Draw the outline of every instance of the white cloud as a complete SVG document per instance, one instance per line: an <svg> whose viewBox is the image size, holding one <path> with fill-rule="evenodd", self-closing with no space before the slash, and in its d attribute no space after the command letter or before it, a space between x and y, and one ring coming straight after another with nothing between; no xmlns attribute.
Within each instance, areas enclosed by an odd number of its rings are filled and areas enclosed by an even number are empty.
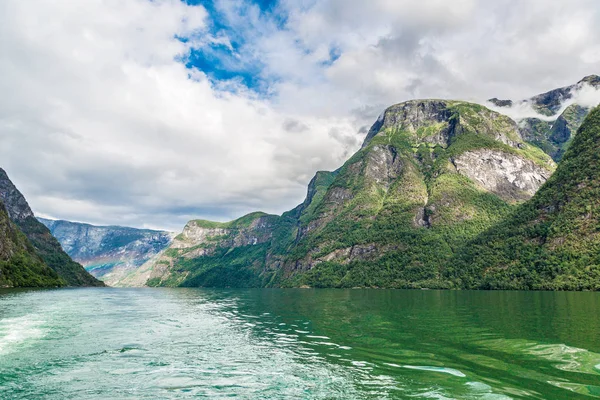
<svg viewBox="0 0 600 400"><path fill-rule="evenodd" d="M0 64L0 86L5 94L0 100L0 155L3 165L26 195L36 212L55 217L99 223L116 223L177 228L193 217L228 218L255 209L280 212L301 199L310 176L317 169L338 167L346 150L327 134L331 128L354 132L354 128L342 118L302 118L307 130L289 132L281 127L288 118L295 118L293 112L275 112L271 105L240 89L237 94L217 92L202 72L195 71L193 80L188 78L189 70L174 59L188 51L188 45L174 39L174 35L202 34L206 14L203 8L186 6L179 2L116 1L83 3L75 9L70 2L40 2L33 6L20 1L8 1L1 4L0 35L5 39Z"/></svg>
<svg viewBox="0 0 600 400"><path fill-rule="evenodd" d="M542 114L535 110L530 100L522 100L514 102L511 107L499 107L490 102L484 103L487 107L498 112L506 115L517 121L529 118L536 118L545 121L554 121L571 105L576 104L583 107L590 108L597 106L600 102L600 88L596 88L584 82L575 86L571 92L571 97L562 101L559 107L554 114L549 116Z"/></svg>
<svg viewBox="0 0 600 400"><path fill-rule="evenodd" d="M216 7L244 42L236 47L231 32L212 32L211 17L204 8L172 0L90 0L74 4L68 0L32 1L7 0L0 2L0 130L0 163L24 192L36 212L48 216L91 222L179 229L190 217L229 219L255 209L279 213L301 202L307 183L316 170L337 168L360 144L366 126L373 122L385 106L416 97L460 98L482 101L490 97L521 98L576 82L585 75L596 73L600 35L599 6L595 0L549 1L403 0L300 0L281 0L273 14L262 14L259 8L243 1L216 0ZM218 44L234 53L231 60L242 68L259 62L268 97L261 97L244 87L239 80L213 82L201 71L188 69L179 61L192 48ZM595 94L581 93L581 101L595 102ZM176 39L177 35L191 38L185 43Z"/></svg>

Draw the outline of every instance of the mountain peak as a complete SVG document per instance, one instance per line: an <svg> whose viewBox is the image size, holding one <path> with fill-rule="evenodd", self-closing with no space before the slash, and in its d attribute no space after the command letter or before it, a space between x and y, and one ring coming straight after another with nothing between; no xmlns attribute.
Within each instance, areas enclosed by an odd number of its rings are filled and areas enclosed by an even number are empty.
<svg viewBox="0 0 600 400"><path fill-rule="evenodd" d="M478 104L453 100L425 99L427 100L411 100L388 107L372 127L364 141L362 148L369 147L377 137L377 143L384 144L399 139L416 148L420 145L448 147L456 136L464 134L474 134L481 138L486 137L500 142L516 149L522 143L517 124L506 116Z"/></svg>
<svg viewBox="0 0 600 400"><path fill-rule="evenodd" d="M15 186L10 179L4 169L0 168L0 198L4 204L11 220L16 221L22 221L34 215L30 207L25 198Z"/></svg>
<svg viewBox="0 0 600 400"><path fill-rule="evenodd" d="M80 264L76 263L64 252L56 238L52 236L49 230L40 222L35 217L25 198L12 182L4 170L0 168L0 199L4 204L10 219L22 232L31 243L45 264L57 273L69 286L104 286L103 283L98 281L86 272Z"/></svg>
<svg viewBox="0 0 600 400"><path fill-rule="evenodd" d="M585 77L578 82L578 84L585 83L587 83L595 87L599 87L600 85L600 76L593 74Z"/></svg>
<svg viewBox="0 0 600 400"><path fill-rule="evenodd" d="M413 100L407 101L390 106L384 111L370 129L363 143L362 148L366 147L375 136L384 129L395 127L401 127L415 132L419 127L427 126L449 120L451 116L448 106L448 101L433 99L423 99L421 100Z"/></svg>

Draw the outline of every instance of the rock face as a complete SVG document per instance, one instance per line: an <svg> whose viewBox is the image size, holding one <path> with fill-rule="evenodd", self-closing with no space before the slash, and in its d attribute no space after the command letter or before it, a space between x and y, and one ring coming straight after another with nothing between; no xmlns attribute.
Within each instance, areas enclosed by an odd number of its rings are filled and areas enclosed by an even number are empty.
<svg viewBox="0 0 600 400"><path fill-rule="evenodd" d="M448 287L452 283L442 275L442 266L451 259L456 249L502 219L519 203L531 197L550 175L556 166L549 156L522 140L518 125L508 117L476 104L442 100L415 100L392 106L383 113L370 130L361 149L335 172L319 172L310 183L305 201L294 209L279 216L254 213L229 223L191 221L165 252L152 263L145 265L129 282L135 284L145 279L149 286L292 286L335 287Z"/></svg>
<svg viewBox="0 0 600 400"><path fill-rule="evenodd" d="M154 260L153 265L141 270L140 273L148 276L149 282L155 285L177 285L189 280L194 280L204 282L205 277L201 271L196 271L193 267L188 270L182 269L173 275L172 267L187 263L194 264L194 260L218 256L225 248L227 252L232 252L239 248L252 247L262 248L266 244L270 243L278 221L280 217L257 212L228 223L222 223L200 220L189 221L180 235L176 236L167 250L163 252ZM136 284L138 280L134 277L118 283L125 285Z"/></svg>
<svg viewBox="0 0 600 400"><path fill-rule="evenodd" d="M446 102L439 100L435 100L421 101L417 100L398 104L388 108L373 126L366 137L362 147L366 147L368 144L380 131L392 128L399 129L416 134L419 129L437 124L444 125L440 129L436 129L435 135L428 135L423 138L426 142L444 145L454 133L454 124L450 122L451 112L447 106Z"/></svg>
<svg viewBox="0 0 600 400"><path fill-rule="evenodd" d="M530 117L517 119L523 139L543 150L558 162L570 144L572 138L590 110L589 107L577 104L578 95L584 90L600 90L600 76L592 75L584 78L576 84L557 89L516 102L509 100L500 100L494 98L487 101L497 107L499 111L515 106L519 107L530 106L540 115L537 119Z"/></svg>
<svg viewBox="0 0 600 400"><path fill-rule="evenodd" d="M4 205L7 213L11 220L25 236L34 249L36 254L42 259L43 263L55 271L62 283L71 286L103 286L102 282L97 280L86 272L81 265L73 261L62 249L60 245L47 228L36 219L26 200L10 180L4 170L0 169L0 199Z"/></svg>
<svg viewBox="0 0 600 400"><path fill-rule="evenodd" d="M480 149L472 151L468 151L453 159L453 163L459 173L478 183L482 187L509 202L526 200L532 197L546 180L552 175L550 170L540 166L533 161L513 154L509 154L496 150Z"/></svg>
<svg viewBox="0 0 600 400"><path fill-rule="evenodd" d="M600 170L600 108L597 107L588 115L554 174L532 199L520 206L512 216L496 225L464 246L446 268L444 274L460 288L562 290L600 290Z"/></svg>
<svg viewBox="0 0 600 400"><path fill-rule="evenodd" d="M116 284L170 245L175 234L169 232L114 226L96 226L87 224L53 220L38 218L58 240L65 251L76 261L80 263L94 276L111 286Z"/></svg>

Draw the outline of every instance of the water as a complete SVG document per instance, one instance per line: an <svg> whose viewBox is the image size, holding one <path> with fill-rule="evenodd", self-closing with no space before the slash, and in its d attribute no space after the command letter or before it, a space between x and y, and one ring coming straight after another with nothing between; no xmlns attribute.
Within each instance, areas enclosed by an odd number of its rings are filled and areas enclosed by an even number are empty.
<svg viewBox="0 0 600 400"><path fill-rule="evenodd" d="M0 399L179 399L204 397L214 399L234 397L257 399L510 399L581 399L600 398L600 293L405 291L366 290L240 290L164 289L96 289L35 291L0 290Z"/></svg>

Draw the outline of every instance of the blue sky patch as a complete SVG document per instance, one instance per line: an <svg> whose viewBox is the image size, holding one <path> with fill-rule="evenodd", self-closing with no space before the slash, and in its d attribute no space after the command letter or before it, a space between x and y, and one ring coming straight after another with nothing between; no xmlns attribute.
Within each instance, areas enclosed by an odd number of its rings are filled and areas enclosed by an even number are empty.
<svg viewBox="0 0 600 400"><path fill-rule="evenodd" d="M229 45L217 42L207 43L201 48L192 49L189 55L182 60L188 68L195 68L202 71L216 84L222 81L234 81L261 95L267 95L269 86L278 78L268 77L263 73L264 65L253 52L246 52L245 47L251 44L252 36L256 34L250 21L241 25L239 20L232 22L220 7L219 1L211 0L185 0L186 4L203 6L209 14L209 29L208 34L216 38L227 38ZM283 27L287 20L287 16L277 11L278 0L246 0L239 3L242 7L249 7L258 6L262 17L279 29ZM181 37L177 39L185 42L189 39ZM226 89L232 86L225 85Z"/></svg>

